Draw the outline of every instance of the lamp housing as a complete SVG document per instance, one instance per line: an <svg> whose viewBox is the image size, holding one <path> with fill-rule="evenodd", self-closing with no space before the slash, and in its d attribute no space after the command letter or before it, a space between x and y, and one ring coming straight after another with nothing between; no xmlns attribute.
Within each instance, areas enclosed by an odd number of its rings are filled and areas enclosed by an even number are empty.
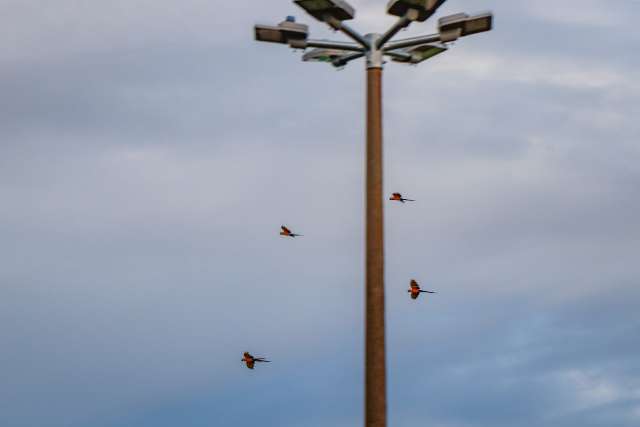
<svg viewBox="0 0 640 427"><path fill-rule="evenodd" d="M342 50L336 49L332 49L316 48L305 53L302 58L303 61L312 62L320 62L331 63L335 60L349 54L349 52Z"/></svg>
<svg viewBox="0 0 640 427"><path fill-rule="evenodd" d="M438 20L438 28L441 35L441 41L445 42L452 41L458 38L482 32L489 31L492 29L493 21L493 17L492 13L489 12L471 16L464 13L460 13L444 17Z"/></svg>
<svg viewBox="0 0 640 427"><path fill-rule="evenodd" d="M355 15L355 9L344 0L294 0L294 2L308 13L320 21L325 21L329 18L333 18L339 21L352 20Z"/></svg>
<svg viewBox="0 0 640 427"><path fill-rule="evenodd" d="M401 17L405 16L408 11L412 9L416 10L418 12L418 16L416 20L421 22L425 21L433 15L436 11L446 0L389 0L387 7L387 13L392 15Z"/></svg>
<svg viewBox="0 0 640 427"><path fill-rule="evenodd" d="M296 23L294 17L288 16L287 18L276 26L260 25L255 25L255 39L259 41L286 44L292 41L303 41L307 39L308 35L308 26L304 24Z"/></svg>
<svg viewBox="0 0 640 427"><path fill-rule="evenodd" d="M448 50L446 46L442 46L430 44L425 44L403 51L408 54L412 57L405 59L397 57L392 57L392 61L413 64L417 64L422 62L444 52Z"/></svg>

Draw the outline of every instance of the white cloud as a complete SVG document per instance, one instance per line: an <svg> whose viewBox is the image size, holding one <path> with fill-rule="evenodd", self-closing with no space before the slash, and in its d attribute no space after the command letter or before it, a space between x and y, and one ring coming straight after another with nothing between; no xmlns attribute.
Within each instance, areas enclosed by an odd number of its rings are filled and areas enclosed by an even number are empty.
<svg viewBox="0 0 640 427"><path fill-rule="evenodd" d="M595 374L575 369L575 370L566 371L559 374L561 381L565 383L574 394L575 398L575 406L572 410L584 410L615 402L628 395L630 391L608 379Z"/></svg>
<svg viewBox="0 0 640 427"><path fill-rule="evenodd" d="M464 74L466 78L471 78L475 81L482 80L556 86L571 89L594 89L598 90L609 89L618 87L627 90L637 91L640 86L633 74L605 65L600 61L553 58L536 55L518 56L500 55L488 52L466 52L460 55L453 55L432 65L432 71L449 77L453 74Z"/></svg>
<svg viewBox="0 0 640 427"><path fill-rule="evenodd" d="M623 3L628 7L633 7L638 5L629 0L611 0L607 1L591 0L563 0L561 1L528 1L523 3L530 14L539 18L552 22L563 24L569 24L582 25L592 27L613 27L622 25L626 20L626 16L623 10L621 10L619 3Z"/></svg>
<svg viewBox="0 0 640 427"><path fill-rule="evenodd" d="M253 38L251 30L254 20L273 12L275 3L252 2L250 15L244 2L226 1L186 0L177 2L170 0L137 0L133 1L117 0L106 2L80 2L72 0L64 0L48 3L31 0L11 0L3 2L3 25L0 31L0 63L12 63L22 61L41 61L77 55L114 52L120 49L142 49L162 46L164 48L192 46L206 46L210 48L232 44L244 39L249 41Z"/></svg>

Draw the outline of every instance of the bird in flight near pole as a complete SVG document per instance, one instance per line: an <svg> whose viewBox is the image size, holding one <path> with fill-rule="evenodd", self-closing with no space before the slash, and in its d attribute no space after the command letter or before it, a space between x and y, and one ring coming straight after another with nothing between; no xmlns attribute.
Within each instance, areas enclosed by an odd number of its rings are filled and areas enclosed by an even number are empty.
<svg viewBox="0 0 640 427"><path fill-rule="evenodd" d="M417 299L419 297L420 293L429 293L434 294L437 292L421 290L419 285L418 284L415 280L411 280L410 284L410 288L408 291L411 295L412 300L413 299Z"/></svg>
<svg viewBox="0 0 640 427"><path fill-rule="evenodd" d="M252 356L249 352L244 352L243 358L242 361L246 363L246 366L250 369L254 369L255 362L271 362L261 357L256 357Z"/></svg>
<svg viewBox="0 0 640 427"><path fill-rule="evenodd" d="M280 235L294 238L298 236L303 236L300 234L298 234L291 232L291 230L286 227L287 226L282 225Z"/></svg>
<svg viewBox="0 0 640 427"><path fill-rule="evenodd" d="M416 200L405 198L403 198L401 194L402 193L392 193L392 195L389 200L396 201L401 201L399 202L404 203L407 201L414 201Z"/></svg>

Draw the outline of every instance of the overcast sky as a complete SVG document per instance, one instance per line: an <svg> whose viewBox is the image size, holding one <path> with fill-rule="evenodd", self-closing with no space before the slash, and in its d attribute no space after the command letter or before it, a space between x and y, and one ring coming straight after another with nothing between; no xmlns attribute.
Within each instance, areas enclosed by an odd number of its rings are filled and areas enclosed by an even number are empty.
<svg viewBox="0 0 640 427"><path fill-rule="evenodd" d="M299 51L252 41L254 23L276 23L292 13L311 26L312 38L339 38L288 1L154 0L72 1L0 0L0 423L3 427L350 426L363 424L363 265L364 67L358 60L340 72L325 64L302 63ZM399 191L418 202L385 205L389 425L397 427L635 427L640 425L640 163L639 0L449 0L438 14L494 11L495 31L458 41L450 51L416 67L387 63L384 79L385 193ZM394 22L382 0L349 0L358 11L352 26L364 32L381 32ZM405 291L412 278L438 294L412 302ZM274 360L250 372L240 361L244 350ZM399 38L433 32L434 22L416 24ZM293 240L277 236L281 223L306 236Z"/></svg>

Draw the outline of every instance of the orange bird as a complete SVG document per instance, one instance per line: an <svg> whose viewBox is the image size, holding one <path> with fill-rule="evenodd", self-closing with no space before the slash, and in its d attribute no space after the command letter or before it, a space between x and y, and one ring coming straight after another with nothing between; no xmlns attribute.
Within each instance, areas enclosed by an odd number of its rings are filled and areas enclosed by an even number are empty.
<svg viewBox="0 0 640 427"><path fill-rule="evenodd" d="M252 356L249 352L244 352L244 356L241 360L246 363L246 366L250 369L254 369L255 362L271 362L269 361L264 359L264 358Z"/></svg>
<svg viewBox="0 0 640 427"><path fill-rule="evenodd" d="M292 232L286 226L282 225L280 235L294 238L298 236L302 236L301 234L297 234Z"/></svg>
<svg viewBox="0 0 640 427"><path fill-rule="evenodd" d="M402 197L401 193L399 193L395 192L397 193L392 193L392 195L389 200L396 201L400 201L401 203L405 203L405 201L415 201L415 200L404 198Z"/></svg>
<svg viewBox="0 0 640 427"><path fill-rule="evenodd" d="M415 280L411 280L410 284L410 288L407 292L411 293L411 298L413 299L417 299L421 292L422 293L428 293L435 294L436 292L431 291L427 291L421 290L419 285L418 284Z"/></svg>

